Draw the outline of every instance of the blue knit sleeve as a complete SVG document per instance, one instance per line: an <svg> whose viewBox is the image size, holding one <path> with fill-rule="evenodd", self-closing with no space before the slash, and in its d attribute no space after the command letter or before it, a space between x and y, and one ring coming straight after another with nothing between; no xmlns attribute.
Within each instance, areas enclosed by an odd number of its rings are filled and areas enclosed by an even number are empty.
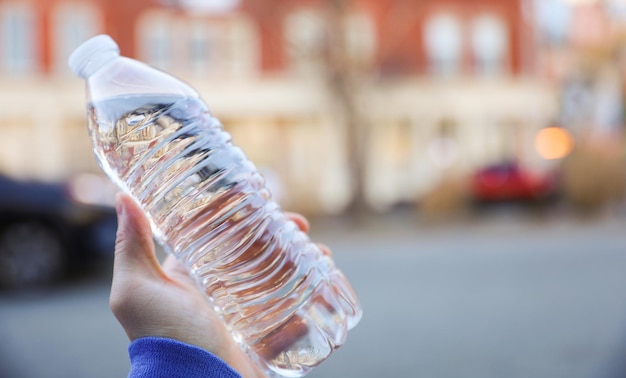
<svg viewBox="0 0 626 378"><path fill-rule="evenodd" d="M136 339L129 345L129 353L131 364L131 368L128 378L134 378L242 378L239 374L218 357L200 348L171 339L151 337Z"/></svg>

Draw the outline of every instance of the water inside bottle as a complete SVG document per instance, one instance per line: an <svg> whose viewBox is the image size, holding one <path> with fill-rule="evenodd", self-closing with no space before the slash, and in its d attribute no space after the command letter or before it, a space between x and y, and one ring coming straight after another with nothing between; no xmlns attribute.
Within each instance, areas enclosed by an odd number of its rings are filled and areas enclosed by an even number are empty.
<svg viewBox="0 0 626 378"><path fill-rule="evenodd" d="M178 257L207 294L215 309L234 337L257 361L275 373L289 377L300 377L324 360L333 350L343 344L348 330L359 321L361 314L357 299L349 283L328 257L285 217L265 186L263 178L241 150L232 144L230 136L210 113L202 99L172 96L125 96L88 104L89 130L98 160L105 172L140 203L151 221L155 237L167 250Z"/></svg>

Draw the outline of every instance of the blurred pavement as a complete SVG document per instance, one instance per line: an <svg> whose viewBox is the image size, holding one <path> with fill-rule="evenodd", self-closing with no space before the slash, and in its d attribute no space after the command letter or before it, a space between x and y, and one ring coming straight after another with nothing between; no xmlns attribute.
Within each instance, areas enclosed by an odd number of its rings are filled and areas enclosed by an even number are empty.
<svg viewBox="0 0 626 378"><path fill-rule="evenodd" d="M531 219L496 213L485 219L458 221L445 226L420 222L406 215L367 222L359 227L349 226L338 220L313 221L312 238L332 246L337 263L353 283L364 306L364 319L350 334L346 345L308 376L312 378L425 377L501 378L530 377L604 378L626 376L626 365L619 365L626 353L626 217L584 221L559 218ZM125 377L128 370L125 335L108 310L109 273L104 271L100 276L77 280L60 288L29 294L1 294L0 302L0 377L21 378Z"/></svg>

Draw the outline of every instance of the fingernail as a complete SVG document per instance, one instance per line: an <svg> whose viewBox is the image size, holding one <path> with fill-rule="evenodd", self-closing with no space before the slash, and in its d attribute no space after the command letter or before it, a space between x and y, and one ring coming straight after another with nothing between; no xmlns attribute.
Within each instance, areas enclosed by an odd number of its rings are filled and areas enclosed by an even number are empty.
<svg viewBox="0 0 626 378"><path fill-rule="evenodd" d="M121 218L124 214L125 210L125 206L123 202L121 194L118 194L116 197L115 206L118 217L119 218Z"/></svg>

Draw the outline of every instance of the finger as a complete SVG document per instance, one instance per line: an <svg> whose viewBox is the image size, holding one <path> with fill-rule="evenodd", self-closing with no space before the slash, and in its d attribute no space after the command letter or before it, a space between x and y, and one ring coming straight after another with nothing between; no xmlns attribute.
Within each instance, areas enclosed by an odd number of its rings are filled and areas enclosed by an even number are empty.
<svg viewBox="0 0 626 378"><path fill-rule="evenodd" d="M302 215L297 213L290 212L286 212L285 214L287 218L294 222L298 227L300 230L306 233L309 232L310 228L310 224L306 218Z"/></svg>
<svg viewBox="0 0 626 378"><path fill-rule="evenodd" d="M123 278L128 274L135 276L149 275L164 277L164 274L157 259L150 225L148 220L138 205L131 197L126 194L119 194L116 198L116 208L118 215L118 227L115 250L114 265L114 280Z"/></svg>
<svg viewBox="0 0 626 378"><path fill-rule="evenodd" d="M318 246L323 254L328 257L332 257L333 255L333 254L330 248L326 245L322 243L317 243Z"/></svg>

